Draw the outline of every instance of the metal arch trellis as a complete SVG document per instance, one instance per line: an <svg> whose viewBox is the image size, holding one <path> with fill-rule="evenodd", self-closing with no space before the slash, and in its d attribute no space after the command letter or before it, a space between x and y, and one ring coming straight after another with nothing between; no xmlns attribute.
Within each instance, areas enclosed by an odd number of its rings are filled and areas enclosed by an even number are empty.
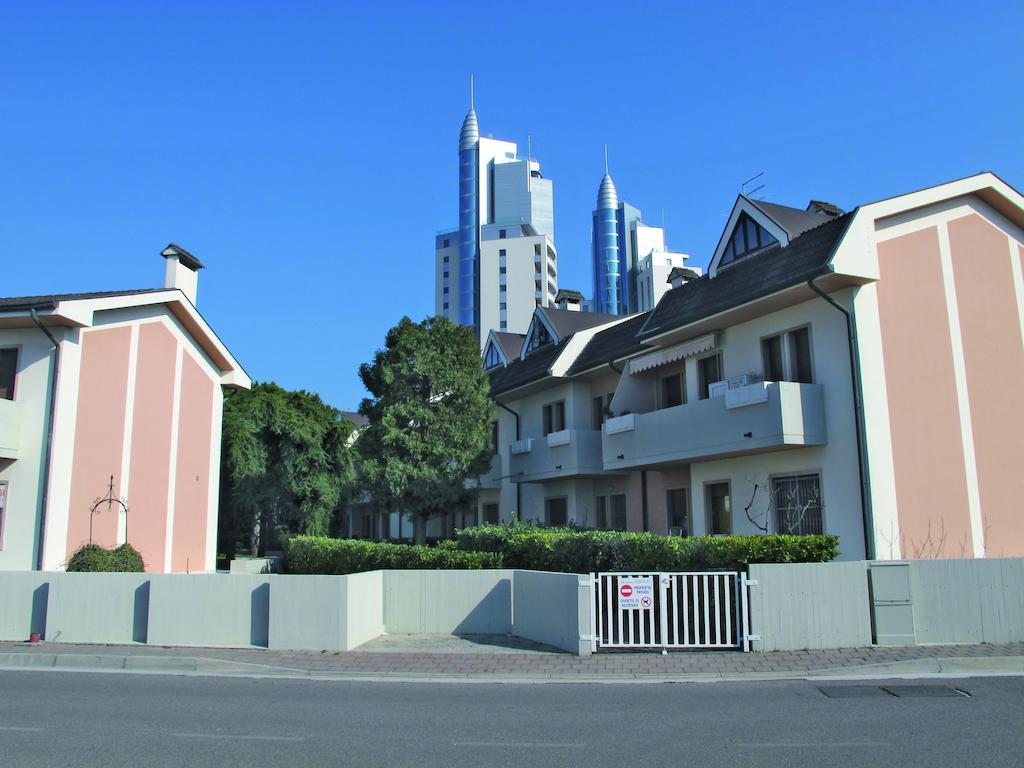
<svg viewBox="0 0 1024 768"><path fill-rule="evenodd" d="M125 515L125 543L128 539L128 513L129 509L124 498L114 497L113 490L113 475L111 475L109 481L107 496L96 500L90 509L89 532L89 544L92 545L93 518L103 504L106 504L108 514L110 513L114 505L118 505Z"/></svg>

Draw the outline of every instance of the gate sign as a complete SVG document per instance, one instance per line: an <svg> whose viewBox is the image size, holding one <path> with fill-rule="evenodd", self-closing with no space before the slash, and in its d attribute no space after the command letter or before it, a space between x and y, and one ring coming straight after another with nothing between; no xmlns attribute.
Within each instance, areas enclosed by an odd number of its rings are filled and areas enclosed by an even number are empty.
<svg viewBox="0 0 1024 768"><path fill-rule="evenodd" d="M623 610L653 610L653 584L651 578L619 578L619 596L618 607Z"/></svg>

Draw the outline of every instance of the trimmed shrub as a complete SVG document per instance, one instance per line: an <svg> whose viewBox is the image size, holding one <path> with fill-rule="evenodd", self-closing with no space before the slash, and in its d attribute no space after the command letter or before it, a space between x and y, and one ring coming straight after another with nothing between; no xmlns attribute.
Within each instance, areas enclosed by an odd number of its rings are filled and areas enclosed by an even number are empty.
<svg viewBox="0 0 1024 768"><path fill-rule="evenodd" d="M382 569L449 569L472 570L502 567L502 557L500 553L468 552L451 545L433 547L309 536L293 536L286 543L284 555L284 568L286 573L299 574L343 574Z"/></svg>
<svg viewBox="0 0 1024 768"><path fill-rule="evenodd" d="M108 549L95 544L85 544L75 551L67 563L66 568L67 572L143 572L145 568L143 559L140 553L129 544L125 543L113 549Z"/></svg>
<svg viewBox="0 0 1024 768"><path fill-rule="evenodd" d="M827 562L838 556L838 537L825 535L749 535L673 537L654 534L562 528L541 528L530 524L514 523L509 525L487 525L458 531L455 540L461 550L489 552L502 555L505 567L577 573L604 571L647 571L740 570L752 563Z"/></svg>

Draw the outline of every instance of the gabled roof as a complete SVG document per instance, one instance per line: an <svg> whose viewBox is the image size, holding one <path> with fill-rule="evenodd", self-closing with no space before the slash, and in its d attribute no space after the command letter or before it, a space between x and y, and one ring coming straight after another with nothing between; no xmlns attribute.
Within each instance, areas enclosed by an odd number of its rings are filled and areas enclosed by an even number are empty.
<svg viewBox="0 0 1024 768"><path fill-rule="evenodd" d="M518 334L505 332L493 331L491 333L497 345L507 361L513 360L519 357L523 343L525 339L525 334Z"/></svg>
<svg viewBox="0 0 1024 768"><path fill-rule="evenodd" d="M614 315L561 309L549 307L541 307L536 310L545 316L549 326L560 341L578 331L619 319Z"/></svg>
<svg viewBox="0 0 1024 768"><path fill-rule="evenodd" d="M643 313L595 334L570 368L568 372L570 376L587 371L641 351L647 347L638 340L638 334L651 312Z"/></svg>
<svg viewBox="0 0 1024 768"><path fill-rule="evenodd" d="M133 289L113 291L56 294L33 296L7 297L0 297L0 312L7 311L22 310L32 307L52 306L61 301L68 301L83 300L135 295L167 291L167 288L150 288L146 289Z"/></svg>
<svg viewBox="0 0 1024 768"><path fill-rule="evenodd" d="M784 289L804 283L809 279L828 272L831 256L853 217L855 211L836 218L827 217L824 223L799 235L786 246L778 245L739 260L722 270L713 278L707 275L668 291L648 316L639 333L641 340L706 318Z"/></svg>
<svg viewBox="0 0 1024 768"><path fill-rule="evenodd" d="M790 240L809 230L835 218L824 213L806 210L763 201L745 198L786 231Z"/></svg>
<svg viewBox="0 0 1024 768"><path fill-rule="evenodd" d="M571 339L567 338L559 342L541 347L522 358L512 360L508 366L494 368L489 373L491 396L501 394L546 377L549 370Z"/></svg>

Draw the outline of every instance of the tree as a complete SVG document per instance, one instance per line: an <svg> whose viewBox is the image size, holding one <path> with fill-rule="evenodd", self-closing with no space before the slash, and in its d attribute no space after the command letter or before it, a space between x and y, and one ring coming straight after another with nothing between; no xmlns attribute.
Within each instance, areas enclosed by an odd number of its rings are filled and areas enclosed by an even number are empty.
<svg viewBox="0 0 1024 768"><path fill-rule="evenodd" d="M346 443L356 427L343 418L340 411L322 402L316 394L303 391L287 391L273 383L258 383L249 390L239 390L228 396L224 405L221 469L221 507L220 524L223 546L232 556L237 541L251 540L253 551L263 554L273 533L326 534L352 486L354 475L353 454Z"/></svg>
<svg viewBox="0 0 1024 768"><path fill-rule="evenodd" d="M493 417L493 405L488 396L489 384L481 365L478 345L472 329L454 324L443 317L434 317L417 324L405 317L387 333L384 349L378 350L372 363L361 365L359 374L371 397L362 400L360 412L370 420L357 445L361 457L360 478L365 490L381 510L397 509L413 518L416 542L425 541L426 520L469 503L474 494L465 488L465 479L486 472L490 459L490 423Z"/></svg>

